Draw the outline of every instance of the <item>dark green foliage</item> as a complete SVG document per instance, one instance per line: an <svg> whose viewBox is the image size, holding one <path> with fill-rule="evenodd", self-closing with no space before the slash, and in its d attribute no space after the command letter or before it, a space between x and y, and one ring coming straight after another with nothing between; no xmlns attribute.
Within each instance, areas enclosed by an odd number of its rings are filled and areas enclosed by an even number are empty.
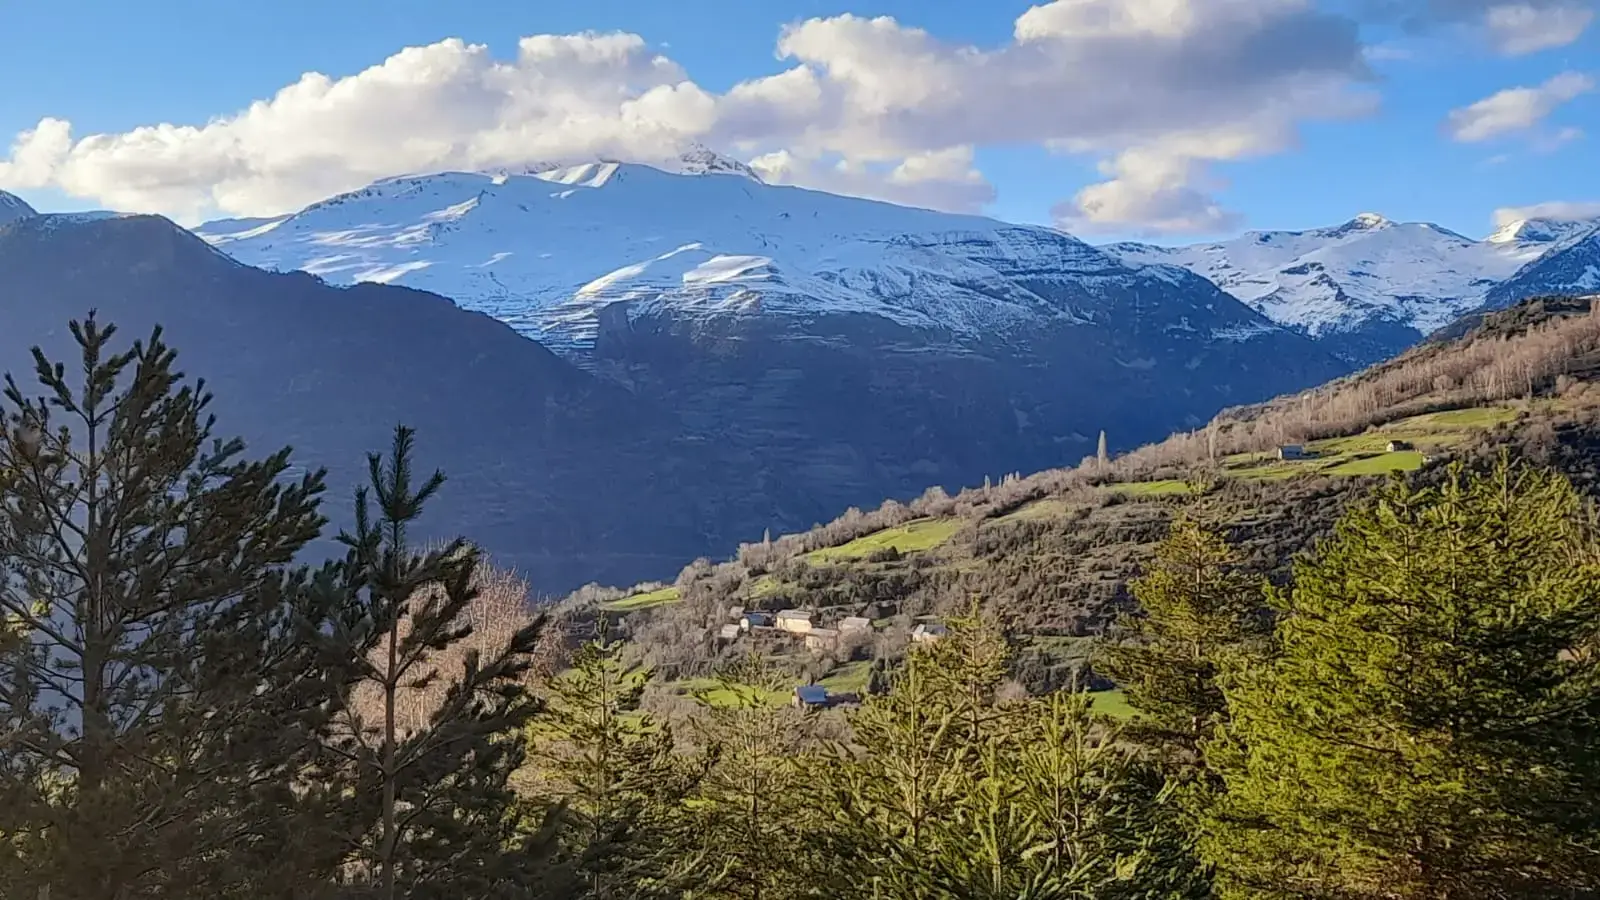
<svg viewBox="0 0 1600 900"><path fill-rule="evenodd" d="M784 683L781 676L757 658L745 658L718 675L718 687L704 697L706 705L697 733L706 774L692 800L695 841L691 846L702 862L692 884L681 896L695 900L730 898L768 900L812 896L818 869L817 846L810 838L815 797L807 780L808 747L806 715L798 710L770 705L767 698Z"/></svg>
<svg viewBox="0 0 1600 900"><path fill-rule="evenodd" d="M472 634L462 615L478 594L474 578L480 562L477 550L459 538L434 551L414 551L407 532L445 480L437 471L420 485L413 484L411 465L412 433L401 427L388 458L369 457L370 487L357 491L355 530L339 535L350 551L342 567L342 601L332 630L319 641L326 656L348 670L351 685L340 701L337 727L324 748L347 764L343 770L355 803L346 820L348 895L381 898L523 898L530 883L564 896L548 865L554 828L524 831L521 805L509 783L525 754L520 736L539 706L523 685L544 619L536 619L491 654L466 652L459 671L445 671L436 658Z"/></svg>
<svg viewBox="0 0 1600 900"><path fill-rule="evenodd" d="M0 896L23 897L48 888L60 897L310 897L335 860L312 832L329 799L313 785L291 790L297 776L314 768L312 736L321 725L329 683L298 627L323 621L326 611L310 574L287 566L324 523L315 506L323 485L319 473L288 481L288 451L247 462L240 442L213 440L204 384L185 384L159 331L123 352L110 349L115 330L91 317L70 327L81 353L71 370L34 350L41 397L29 397L7 376L4 438L0 440L0 613L15 637L0 656Z"/></svg>
<svg viewBox="0 0 1600 900"><path fill-rule="evenodd" d="M1228 896L1398 898L1590 896L1600 888L1600 581L1593 525L1564 478L1502 462L1486 477L1468 477L1459 467L1437 488L1414 489L1397 479L1342 523L1334 540L1297 569L1294 590L1279 594L1281 659L1244 668L1225 692L1233 723L1206 755L1227 789L1210 814L1203 846Z"/></svg>
<svg viewBox="0 0 1600 900"><path fill-rule="evenodd" d="M1122 618L1095 657L1095 667L1119 684L1140 716L1135 727L1141 739L1167 750L1177 765L1195 765L1199 760L1203 743L1225 719L1226 705L1217 677L1223 664L1236 654L1258 652L1268 630L1258 582L1241 568L1238 554L1223 537L1191 519L1180 519L1157 551L1153 566L1130 586L1142 612Z"/></svg>
<svg viewBox="0 0 1600 900"><path fill-rule="evenodd" d="M549 683L547 711L528 727L534 795L561 809L561 865L570 867L582 881L584 897L600 900L677 896L701 867L699 856L689 850L694 842L685 800L696 787L704 770L677 753L672 731L637 709L650 672L629 669L618 658L623 644L610 638L607 619L599 618L595 636L576 651L569 671Z"/></svg>
<svg viewBox="0 0 1600 900"><path fill-rule="evenodd" d="M1086 694L1064 691L1033 699L1003 700L998 697L1008 653L1004 633L975 616L955 620L946 639L912 651L885 696L872 698L852 720L855 746L841 749L819 776L834 785L834 808L824 835L833 860L826 896L873 898L971 898L1192 897L1193 863L1182 851L1188 837L1175 824L1170 793L1109 724L1094 717Z"/></svg>

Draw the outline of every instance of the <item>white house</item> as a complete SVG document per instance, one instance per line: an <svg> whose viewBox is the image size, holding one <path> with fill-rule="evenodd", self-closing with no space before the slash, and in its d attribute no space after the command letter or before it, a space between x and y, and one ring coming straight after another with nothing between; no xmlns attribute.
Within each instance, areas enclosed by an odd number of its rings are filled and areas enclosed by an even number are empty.
<svg viewBox="0 0 1600 900"><path fill-rule="evenodd" d="M911 632L911 639L918 643L935 641L947 635L947 629L945 625L936 623L918 623Z"/></svg>
<svg viewBox="0 0 1600 900"><path fill-rule="evenodd" d="M872 630L872 623L870 619L862 616L853 616L842 619L838 624L838 630L845 633L860 632L866 632Z"/></svg>
<svg viewBox="0 0 1600 900"><path fill-rule="evenodd" d="M807 610L791 609L778 611L776 618L776 624L779 629L798 634L804 634L810 632L812 628L813 613Z"/></svg>

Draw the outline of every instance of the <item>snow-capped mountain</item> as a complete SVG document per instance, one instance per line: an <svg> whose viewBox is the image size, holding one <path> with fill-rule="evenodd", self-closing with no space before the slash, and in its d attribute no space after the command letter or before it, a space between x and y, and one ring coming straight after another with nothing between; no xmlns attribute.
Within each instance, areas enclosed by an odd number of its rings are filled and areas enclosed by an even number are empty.
<svg viewBox="0 0 1600 900"><path fill-rule="evenodd" d="M1573 219L1528 218L1511 221L1501 226L1485 240L1491 244L1519 244L1529 248L1544 245L1556 248L1566 245L1583 236L1596 227L1600 227L1600 219Z"/></svg>
<svg viewBox="0 0 1600 900"><path fill-rule="evenodd" d="M0 226L25 218L31 217L37 214L31 206L20 198L4 191L0 191Z"/></svg>
<svg viewBox="0 0 1600 900"><path fill-rule="evenodd" d="M698 151L662 167L601 161L528 173L446 173L388 179L279 218L212 222L197 231L217 248L252 266L309 272L333 283L380 282L429 290L491 315L601 377L680 415L736 457L759 461L770 486L802 484L817 506L784 510L774 521L817 521L817 511L980 481L987 475L1078 462L1105 428L1113 447L1126 447L1202 423L1220 408L1314 385L1349 369L1304 336L1275 324L1199 276L1175 266L1131 266L1062 232L763 183L747 166Z"/></svg>
<svg viewBox="0 0 1600 900"><path fill-rule="evenodd" d="M786 316L871 315L901 326L972 340L1026 334L1042 320L1085 322L1094 318L1106 291L1137 284L1159 294L1183 290L1184 275L1170 271L1139 272L1061 232L762 183L749 167L703 150L682 157L675 173L637 164L595 163L548 170L533 175L454 173L388 179L281 218L210 222L197 232L243 262L271 269L301 269L336 283L389 282L436 292L501 319L561 353L583 356L593 349L604 310L623 303L631 319L663 314L694 322L744 315ZM1235 314L1215 323L1227 335L1255 333Z"/></svg>
<svg viewBox="0 0 1600 900"><path fill-rule="evenodd" d="M1101 248L1131 263L1178 265L1205 277L1280 324L1301 330L1355 363L1372 362L1394 354L1482 303L1489 290L1572 235L1573 227L1546 219L1512 224L1485 241L1477 241L1429 223L1396 223L1376 214L1364 213L1341 225L1304 231L1252 231L1230 241L1167 248L1134 242Z"/></svg>
<svg viewBox="0 0 1600 900"><path fill-rule="evenodd" d="M1578 295L1600 291L1600 223L1587 223L1587 227L1572 227L1561 230L1551 241L1552 249L1520 269L1510 278L1491 289L1484 298L1484 307L1492 309L1506 308L1526 298L1544 295Z"/></svg>

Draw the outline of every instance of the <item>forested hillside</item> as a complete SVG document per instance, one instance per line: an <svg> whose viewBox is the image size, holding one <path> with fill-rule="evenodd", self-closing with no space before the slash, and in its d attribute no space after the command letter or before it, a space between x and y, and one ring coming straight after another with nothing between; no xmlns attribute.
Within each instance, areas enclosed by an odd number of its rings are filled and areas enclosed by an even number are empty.
<svg viewBox="0 0 1600 900"><path fill-rule="evenodd" d="M1472 332L1317 391L1229 414L1206 429L1117 458L848 516L813 532L745 546L734 562L692 564L674 585L580 592L553 610L532 610L516 577L493 569L468 536L433 547L412 543L449 480L425 466L429 443L402 426L370 460L337 556L313 568L293 563L325 529L322 472L295 473L290 450L262 455L212 434L205 392L180 376L159 332L132 342L97 321L72 323L76 354L6 383L0 455L0 897L329 900L800 900L1136 900L1221 898L1423 900L1600 897L1600 528L1592 509L1600 316L1589 301L1545 301L1490 318Z"/></svg>
<svg viewBox="0 0 1600 900"><path fill-rule="evenodd" d="M1600 322L1587 299L1538 299L1490 316L1393 360L1311 391L1225 412L1207 426L1102 462L1026 475L1005 475L951 497L936 489L910 504L886 503L872 511L853 510L812 531L742 546L730 562L696 561L672 585L644 585L626 592L586 588L562 605L581 622L597 607L620 617L639 654L667 677L690 685L753 648L754 641L718 637L731 608L774 611L791 608L813 611L820 628L857 615L874 621L873 631L848 635L821 654L783 636L760 647L802 681L815 677L846 691L864 686L870 670L900 656L916 625L963 609L975 598L1028 641L1026 677L1034 686L1057 683L1085 660L1093 637L1131 603L1126 583L1143 568L1175 518L1186 517L1222 531L1242 552L1252 572L1282 583L1294 557L1328 535L1340 514L1390 471L1412 472L1426 484L1456 458L1481 466L1501 452L1559 468L1588 490L1597 470L1591 450L1600 434ZM1277 460L1282 446L1302 446L1305 459Z"/></svg>

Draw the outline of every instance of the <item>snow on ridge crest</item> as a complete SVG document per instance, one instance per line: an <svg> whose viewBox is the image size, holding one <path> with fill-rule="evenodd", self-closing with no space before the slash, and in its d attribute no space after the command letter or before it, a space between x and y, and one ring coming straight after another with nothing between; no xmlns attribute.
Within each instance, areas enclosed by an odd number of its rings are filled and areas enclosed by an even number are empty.
<svg viewBox="0 0 1600 900"><path fill-rule="evenodd" d="M1220 242L1173 247L1128 243L1102 248L1129 263L1178 265L1208 279L1278 323L1317 336L1354 332L1378 323L1408 325L1426 334L1481 304L1491 288L1566 240L1571 228L1514 223L1479 242L1429 223L1398 223L1376 213L1363 212L1341 226L1303 231L1258 231Z"/></svg>
<svg viewBox="0 0 1600 900"><path fill-rule="evenodd" d="M626 302L629 316L666 312L674 316L867 314L965 339L1011 334L1045 318L1083 323L1106 293L1138 284L1179 299L1194 288L1170 270L1143 273L1058 230L908 207L751 180L736 165L708 152L686 154L687 175L616 162L591 162L532 174L455 172L393 178L319 203L284 218L218 221L196 231L243 262L269 269L310 271L335 283L382 280L437 293L496 317L557 350L581 354L596 336L602 308ZM1255 319L1246 309L1209 314Z"/></svg>

